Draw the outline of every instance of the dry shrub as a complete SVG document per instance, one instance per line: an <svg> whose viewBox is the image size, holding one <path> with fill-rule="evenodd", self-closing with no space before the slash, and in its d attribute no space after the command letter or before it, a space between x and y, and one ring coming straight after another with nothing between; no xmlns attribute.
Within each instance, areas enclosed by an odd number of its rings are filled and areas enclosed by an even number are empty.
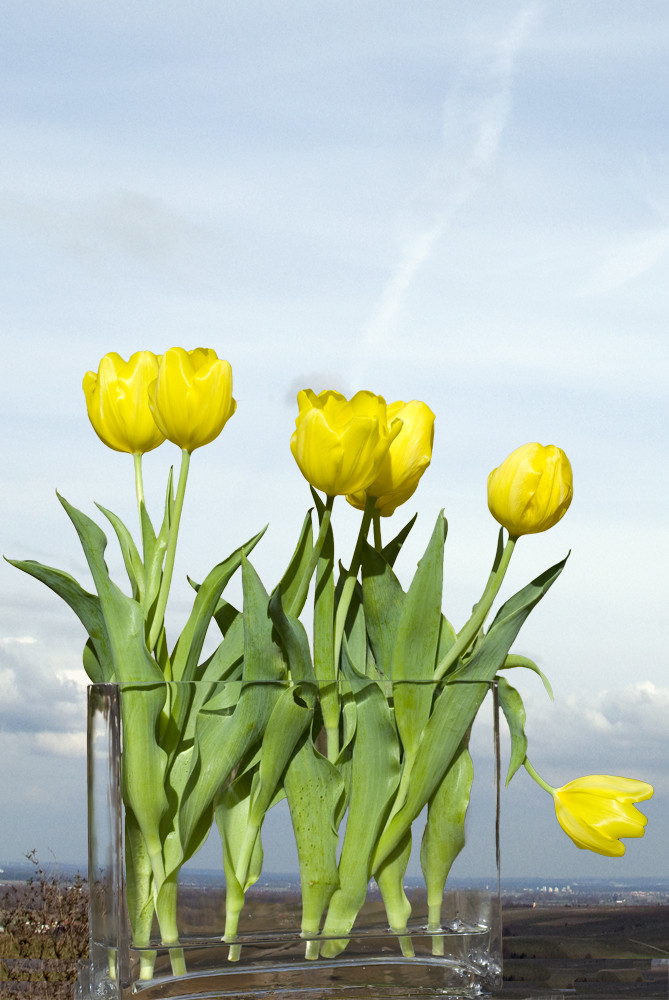
<svg viewBox="0 0 669 1000"><path fill-rule="evenodd" d="M0 1000L71 1000L77 973L77 963L88 956L88 887L85 879L78 875L72 883L61 881L57 875L48 875L40 864L34 849L26 856L34 868L34 873L25 884L8 887L0 899Z"/></svg>

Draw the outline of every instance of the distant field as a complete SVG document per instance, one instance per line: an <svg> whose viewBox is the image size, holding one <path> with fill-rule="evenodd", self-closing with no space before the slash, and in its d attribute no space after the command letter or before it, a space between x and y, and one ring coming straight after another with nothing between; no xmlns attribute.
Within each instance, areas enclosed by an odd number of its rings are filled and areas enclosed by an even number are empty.
<svg viewBox="0 0 669 1000"><path fill-rule="evenodd" d="M504 931L504 977L507 988L502 996L508 995L515 982L556 989L579 989L594 997L669 998L669 969L651 966L652 959L669 958L669 905L648 905L638 906L612 905L585 907L505 907L503 911Z"/></svg>
<svg viewBox="0 0 669 1000"><path fill-rule="evenodd" d="M614 905L591 907L504 907L505 956L516 958L542 958L546 957L585 958L649 959L669 956L669 905L647 905L639 906Z"/></svg>

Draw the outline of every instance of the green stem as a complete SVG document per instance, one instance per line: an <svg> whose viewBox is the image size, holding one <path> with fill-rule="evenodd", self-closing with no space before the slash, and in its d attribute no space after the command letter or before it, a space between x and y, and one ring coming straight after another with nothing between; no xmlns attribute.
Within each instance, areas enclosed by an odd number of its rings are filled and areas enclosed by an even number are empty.
<svg viewBox="0 0 669 1000"><path fill-rule="evenodd" d="M444 956L444 935L441 926L441 920L442 898L440 897L438 902L430 904L428 900L428 920L427 929L428 933L432 933L432 956Z"/></svg>
<svg viewBox="0 0 669 1000"><path fill-rule="evenodd" d="M171 582L174 565L179 527L184 500L190 460L190 453L183 448L181 465L174 506L169 532L163 572L148 644L149 650L153 650L159 638L163 623Z"/></svg>
<svg viewBox="0 0 669 1000"><path fill-rule="evenodd" d="M355 548L349 570L347 571L335 617L335 666L339 661L341 648L347 615L361 563L363 545L367 538L377 498L368 497L366 503Z"/></svg>
<svg viewBox="0 0 669 1000"><path fill-rule="evenodd" d="M179 947L173 947L179 943L179 937L177 921L177 897L178 889L177 874L173 873L163 882L158 895L156 909L161 935L161 940L164 945L168 945L172 971L175 976L185 975L187 971L183 949Z"/></svg>
<svg viewBox="0 0 669 1000"><path fill-rule="evenodd" d="M140 520L141 518L141 506L144 501L144 495L142 469L142 453L133 453L135 480L135 488L138 510L140 513Z"/></svg>
<svg viewBox="0 0 669 1000"><path fill-rule="evenodd" d="M434 677L435 681L442 679L452 665L471 645L483 624L498 593L506 572L517 540L517 536L509 536L498 565L493 569L480 600L475 607L472 615L458 635L456 641L437 666Z"/></svg>
<svg viewBox="0 0 669 1000"><path fill-rule="evenodd" d="M380 553L382 549L382 542L380 522L380 514L374 510L373 519L373 526L374 548Z"/></svg>
<svg viewBox="0 0 669 1000"><path fill-rule="evenodd" d="M531 764L527 757L526 757L523 763L525 768L538 785L554 797L556 788L548 784L537 772Z"/></svg>
<svg viewBox="0 0 669 1000"><path fill-rule="evenodd" d="M339 755L339 726L340 710L339 693L336 682L337 670L334 655L334 616L335 612L334 559L334 542L331 530L321 524L317 546L319 550L314 593L313 632L313 658L314 670L318 681L322 682L320 690L320 704L327 737L327 755L329 760L334 763ZM327 506L321 516L324 521L329 514ZM328 497L328 504L331 508L333 498Z"/></svg>
<svg viewBox="0 0 669 1000"><path fill-rule="evenodd" d="M326 748L327 758L330 762L335 763L339 754L339 730L338 725L326 727ZM336 688L335 690L335 697L336 695Z"/></svg>
<svg viewBox="0 0 669 1000"><path fill-rule="evenodd" d="M157 951L153 950L149 950L140 952L140 980L145 981L153 979L154 973L155 963L157 956Z"/></svg>
<svg viewBox="0 0 669 1000"><path fill-rule="evenodd" d="M245 901L245 893L237 881L230 880L226 886L224 942L229 943L228 960L232 962L239 961L241 953L241 945L236 942L240 915L244 907Z"/></svg>

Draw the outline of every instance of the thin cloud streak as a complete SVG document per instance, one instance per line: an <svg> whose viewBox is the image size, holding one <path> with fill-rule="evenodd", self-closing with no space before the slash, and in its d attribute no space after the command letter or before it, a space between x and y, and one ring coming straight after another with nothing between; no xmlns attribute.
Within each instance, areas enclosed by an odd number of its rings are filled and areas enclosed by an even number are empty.
<svg viewBox="0 0 669 1000"><path fill-rule="evenodd" d="M478 61L464 72L445 104L443 136L444 154L416 199L426 204L425 214L431 217L407 237L401 250L399 264L383 292L373 313L362 329L359 367L364 371L368 359L392 332L407 295L420 270L424 267L454 216L471 198L496 158L503 133L511 113L513 76L518 57L539 16L540 3L532 2L521 10L486 62ZM362 378L353 379L356 385Z"/></svg>
<svg viewBox="0 0 669 1000"><path fill-rule="evenodd" d="M594 267L582 287L585 294L605 295L622 285L637 279L662 262L669 250L669 227L665 226L636 234L616 243Z"/></svg>

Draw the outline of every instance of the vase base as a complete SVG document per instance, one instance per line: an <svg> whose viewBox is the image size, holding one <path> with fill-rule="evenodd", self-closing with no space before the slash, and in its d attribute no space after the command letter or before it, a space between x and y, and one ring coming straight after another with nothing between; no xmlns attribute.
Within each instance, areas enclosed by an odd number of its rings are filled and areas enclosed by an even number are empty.
<svg viewBox="0 0 669 1000"><path fill-rule="evenodd" d="M403 939L410 942L415 957L408 958L401 952L397 938L389 932L349 938L346 951L333 959L304 960L305 942L294 936L271 940L245 939L241 945L240 961L228 962L229 945L210 942L205 946L198 942L186 943L184 950L188 972L184 975L172 976L168 950L159 950L152 979L139 979L140 953L131 950L131 969L122 969L114 952L106 952L110 967L118 969L118 975L98 977L97 983L87 982L83 969L76 1000L123 1000L132 996L141 1000L216 1000L235 997L239 1000L258 1000L263 997L315 1000L381 1000L472 998L485 996L501 984L501 958L490 951L490 935L487 929L468 928L466 933L443 932L438 935L412 932Z"/></svg>

